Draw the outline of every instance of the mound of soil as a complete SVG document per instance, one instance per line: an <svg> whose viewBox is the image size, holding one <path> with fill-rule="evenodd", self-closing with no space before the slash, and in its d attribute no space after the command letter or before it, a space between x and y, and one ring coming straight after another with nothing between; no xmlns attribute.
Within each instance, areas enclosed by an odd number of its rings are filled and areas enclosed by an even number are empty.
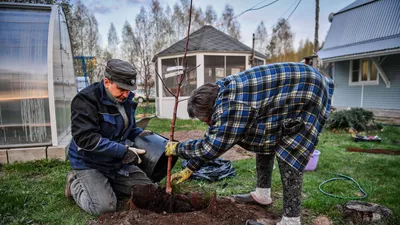
<svg viewBox="0 0 400 225"><path fill-rule="evenodd" d="M255 205L236 204L230 198L216 198L216 195L208 196L202 193L172 194L173 195L166 194L164 188L154 188L147 186L135 186L133 190L132 200L136 208L131 210L126 210L126 201L124 201L125 209L120 208L118 212L112 213L108 213L100 215L97 221L90 221L87 225L104 224L111 224L126 225L130 224L134 225L138 224L143 225L162 225L167 224L171 225L196 224L223 225L244 225L248 219L257 220L265 224L276 224L280 216L271 212L268 212L266 208Z"/></svg>

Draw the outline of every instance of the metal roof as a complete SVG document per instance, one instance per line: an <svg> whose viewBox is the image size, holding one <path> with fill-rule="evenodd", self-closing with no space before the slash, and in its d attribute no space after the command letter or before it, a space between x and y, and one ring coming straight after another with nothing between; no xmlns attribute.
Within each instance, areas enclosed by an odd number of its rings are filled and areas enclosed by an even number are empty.
<svg viewBox="0 0 400 225"><path fill-rule="evenodd" d="M334 14L338 14L351 9L362 6L362 5L367 4L371 2L376 1L377 0L358 0L354 2L342 9L336 13Z"/></svg>
<svg viewBox="0 0 400 225"><path fill-rule="evenodd" d="M382 51L400 48L400 0L380 0L376 1L366 0L357 0L334 15L331 26L322 50L318 52L319 58L324 59L340 58L344 56L369 53Z"/></svg>
<svg viewBox="0 0 400 225"><path fill-rule="evenodd" d="M48 10L52 8L52 6L56 6L58 5L46 4L38 4L24 3L6 2L0 2L0 7L3 8L10 8L17 9L15 8L29 9L33 9L37 10L39 9Z"/></svg>
<svg viewBox="0 0 400 225"><path fill-rule="evenodd" d="M190 35L189 45L188 48L188 52L219 52L234 53L246 53L251 54L252 49L246 45L210 25L206 25L191 34ZM171 55L182 53L183 54L185 49L186 43L186 37L171 46L155 55L153 62L157 57ZM265 59L266 56L256 51L255 52L255 56Z"/></svg>

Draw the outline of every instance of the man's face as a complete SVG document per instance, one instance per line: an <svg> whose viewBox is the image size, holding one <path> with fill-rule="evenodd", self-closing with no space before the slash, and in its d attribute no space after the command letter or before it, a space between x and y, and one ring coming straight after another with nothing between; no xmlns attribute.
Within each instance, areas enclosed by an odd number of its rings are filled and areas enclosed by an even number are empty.
<svg viewBox="0 0 400 225"><path fill-rule="evenodd" d="M123 89L117 86L116 83L115 83L110 80L106 78L104 78L104 85L116 99L120 102L124 102L128 96L130 92L129 90Z"/></svg>

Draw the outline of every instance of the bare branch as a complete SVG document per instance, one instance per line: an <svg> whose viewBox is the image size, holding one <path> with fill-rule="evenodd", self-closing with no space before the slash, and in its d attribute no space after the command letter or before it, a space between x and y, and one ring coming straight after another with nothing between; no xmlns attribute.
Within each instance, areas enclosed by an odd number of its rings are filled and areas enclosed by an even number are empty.
<svg viewBox="0 0 400 225"><path fill-rule="evenodd" d="M157 71L156 69L155 72L157 76L161 81L164 88L166 90L173 96L176 97L176 95L169 89L160 75Z"/></svg>
<svg viewBox="0 0 400 225"><path fill-rule="evenodd" d="M187 99L182 99L177 102L180 102L187 101L189 98L185 98Z"/></svg>

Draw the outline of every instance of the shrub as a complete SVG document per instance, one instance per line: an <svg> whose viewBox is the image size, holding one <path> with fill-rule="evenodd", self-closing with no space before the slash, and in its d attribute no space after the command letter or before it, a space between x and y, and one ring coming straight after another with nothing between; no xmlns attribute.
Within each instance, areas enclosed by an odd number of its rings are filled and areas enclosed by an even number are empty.
<svg viewBox="0 0 400 225"><path fill-rule="evenodd" d="M377 124L375 124L373 112L359 108L353 108L349 110L336 111L331 113L326 123L326 127L329 129L344 129L353 128L358 131L364 131L377 128Z"/></svg>

